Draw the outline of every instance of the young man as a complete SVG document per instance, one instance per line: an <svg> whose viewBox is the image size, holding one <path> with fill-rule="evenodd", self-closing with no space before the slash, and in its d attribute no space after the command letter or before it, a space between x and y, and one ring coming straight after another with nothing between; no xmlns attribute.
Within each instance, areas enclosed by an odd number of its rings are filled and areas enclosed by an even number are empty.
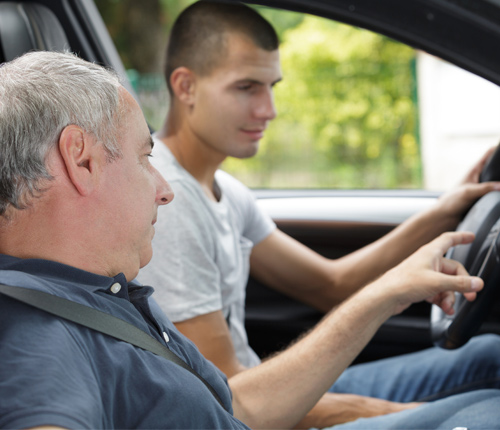
<svg viewBox="0 0 500 430"><path fill-rule="evenodd" d="M193 340L203 354L230 377L261 362L248 344L244 326L244 308L245 288L249 272L268 285L325 311L340 303L364 285L384 273L438 234L455 228L465 210L481 195L498 188L498 184L477 184L477 178L486 157L473 169L462 187L442 197L433 209L412 218L381 240L355 253L334 261L323 258L276 229L274 223L259 211L249 190L235 179L218 169L226 157L250 158L257 152L260 140L268 124L276 116L272 88L281 78L277 37L271 26L254 11L243 5L200 2L189 7L180 15L173 28L167 52L166 77L171 96L170 111L163 128L156 136L159 142L155 149L153 163L170 182L176 193L176 200L158 224L152 263L141 272L139 281L155 287L160 305L182 333ZM320 427L359 418L396 412L416 405L400 403L440 397L450 390L465 390L467 386L484 377L490 382L498 379L500 363L497 353L474 354L479 345L500 346L498 338L479 338L460 351L452 353L436 350L348 370L331 390L342 394L327 393L301 425ZM449 371L449 360L463 364L464 372L458 376ZM480 375L471 370L478 367L488 368L487 373ZM440 370L434 366L436 362L446 363Z"/></svg>
<svg viewBox="0 0 500 430"><path fill-rule="evenodd" d="M0 294L0 428L155 428L203 428L234 429L291 427L301 419L362 348L384 320L416 301L432 297L447 309L445 297L457 290L472 300L483 285L480 279L468 276L463 267L442 257L448 247L472 241L471 233L449 233L441 236L339 307L309 335L285 353L231 379L232 394L223 374L200 354L193 344L176 330L151 297L152 289L131 282L151 257L151 244L158 207L172 201L172 190L150 163L152 141L140 108L111 72L66 53L33 52L0 67L0 283L23 289L46 292L120 318L151 335L195 369L211 385L220 398L221 405L200 379L171 361L114 338L60 318ZM421 428L445 423L447 429L461 424L473 428L498 428L500 390L483 390L453 397L393 415L392 427ZM377 428L378 421L362 423L363 428Z"/></svg>

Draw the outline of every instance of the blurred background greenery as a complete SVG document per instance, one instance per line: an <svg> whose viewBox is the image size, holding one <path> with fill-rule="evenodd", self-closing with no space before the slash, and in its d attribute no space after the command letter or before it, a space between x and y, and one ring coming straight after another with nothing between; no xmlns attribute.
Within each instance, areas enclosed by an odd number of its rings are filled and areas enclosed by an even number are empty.
<svg viewBox="0 0 500 430"><path fill-rule="evenodd" d="M415 64L417 54L411 48L371 32L313 16L258 7L259 11L274 25L281 39L280 53L284 80L275 87L275 99L278 115L266 132L257 156L247 160L227 159L222 167L253 188L356 188L367 189L420 188L422 184L418 129L418 118ZM194 0L95 0L121 56L148 120L153 128L159 128L168 110L168 97L162 73L163 57L170 28L178 13Z"/></svg>

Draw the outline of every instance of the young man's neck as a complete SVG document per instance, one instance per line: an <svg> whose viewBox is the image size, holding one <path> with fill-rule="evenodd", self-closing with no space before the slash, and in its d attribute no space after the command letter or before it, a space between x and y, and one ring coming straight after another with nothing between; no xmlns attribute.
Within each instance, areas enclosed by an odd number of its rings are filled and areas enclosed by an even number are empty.
<svg viewBox="0 0 500 430"><path fill-rule="evenodd" d="M157 137L168 147L177 160L180 165L186 170L199 182L207 197L217 202L219 198L214 185L215 177L215 173L224 159L220 156L216 157L200 142L191 136L185 135L181 132L173 133L168 133L165 126L157 133Z"/></svg>

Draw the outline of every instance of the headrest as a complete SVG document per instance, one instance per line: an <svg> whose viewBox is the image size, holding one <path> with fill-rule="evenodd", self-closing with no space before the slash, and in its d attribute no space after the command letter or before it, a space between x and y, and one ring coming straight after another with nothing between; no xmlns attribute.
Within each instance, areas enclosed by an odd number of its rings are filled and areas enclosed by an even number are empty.
<svg viewBox="0 0 500 430"><path fill-rule="evenodd" d="M52 11L45 6L32 2L27 3L23 2L2 2L0 5L0 44L1 48L0 59L2 62L11 60L29 51L36 50L51 50L58 51L69 50L70 46L67 39L64 31L59 21Z"/></svg>

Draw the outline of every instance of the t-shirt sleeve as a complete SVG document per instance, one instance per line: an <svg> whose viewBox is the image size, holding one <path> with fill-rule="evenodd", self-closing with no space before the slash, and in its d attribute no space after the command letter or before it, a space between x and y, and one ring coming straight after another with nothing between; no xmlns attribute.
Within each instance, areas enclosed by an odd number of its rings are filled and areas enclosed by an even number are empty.
<svg viewBox="0 0 500 430"><path fill-rule="evenodd" d="M153 257L149 264L140 271L137 279L143 284L152 286L155 290L154 297L169 318L174 322L181 321L201 315L222 309L221 296L220 274L215 261L215 248L213 235L208 226L206 221L208 217L212 216L203 205L199 204L199 196L192 189L178 181L170 182L176 196L172 203L160 208L153 241Z"/></svg>
<svg viewBox="0 0 500 430"><path fill-rule="evenodd" d="M26 428L45 425L59 426L65 428L102 428L102 401L97 380L83 349L68 331L64 323L44 312L31 308L12 299L0 298L0 355L1 359L0 374L0 428Z"/></svg>

